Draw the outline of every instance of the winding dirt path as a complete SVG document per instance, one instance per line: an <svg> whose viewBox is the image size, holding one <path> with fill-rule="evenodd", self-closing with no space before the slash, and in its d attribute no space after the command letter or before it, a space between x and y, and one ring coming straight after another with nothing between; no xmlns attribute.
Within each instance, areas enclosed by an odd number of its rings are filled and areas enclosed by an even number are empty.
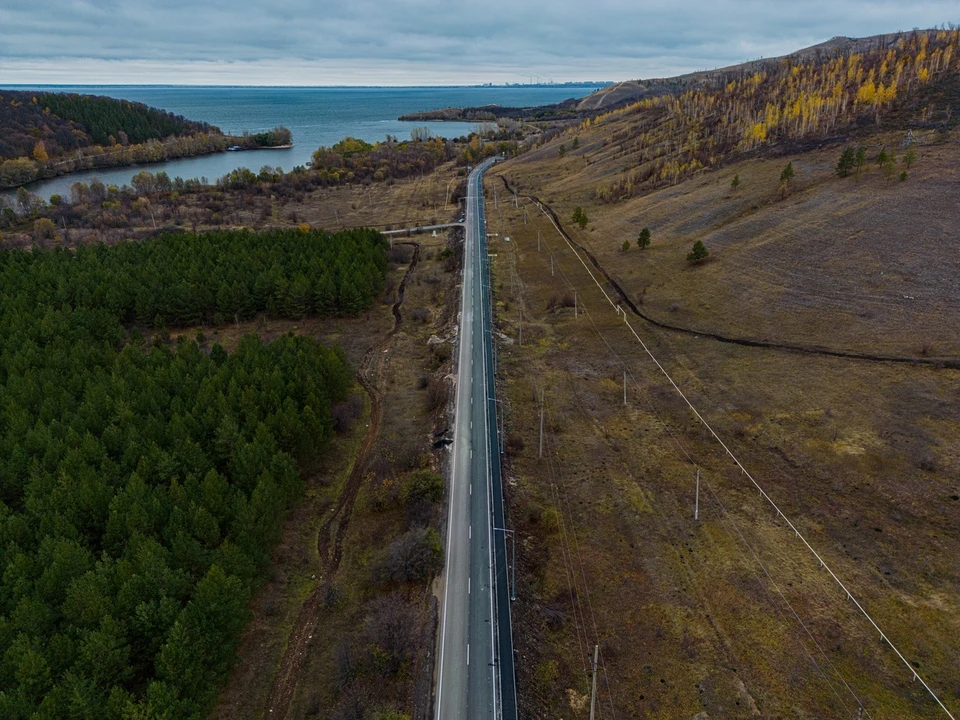
<svg viewBox="0 0 960 720"><path fill-rule="evenodd" d="M573 239L565 229L556 213L549 205L533 195L522 195L526 198L538 204L553 220L565 239L585 254L594 268L600 272L622 301L634 315L659 328L720 342L749 347L763 348L797 353L877 362L932 366L940 368L960 369L960 364L955 358L921 358L915 357L882 355L830 349L824 347L772 342L730 336L661 322L640 311L628 295L588 249ZM504 175L499 175L505 187L511 193L515 192Z"/></svg>
<svg viewBox="0 0 960 720"><path fill-rule="evenodd" d="M411 261L398 288L397 299L392 308L394 319L394 327L366 351L357 371L357 379L372 401L369 427L360 445L352 470L341 491L335 507L320 528L317 541L321 567L321 579L302 605L295 622L268 697L264 716L276 720L283 720L287 716L292 698L315 630L321 604L341 562L343 540L347 530L357 496L364 480L372 451L378 437L383 415L383 398L382 383L386 348L400 328L403 320L400 308L403 302L405 287L420 259L420 243L409 241L395 244L411 245L414 250Z"/></svg>

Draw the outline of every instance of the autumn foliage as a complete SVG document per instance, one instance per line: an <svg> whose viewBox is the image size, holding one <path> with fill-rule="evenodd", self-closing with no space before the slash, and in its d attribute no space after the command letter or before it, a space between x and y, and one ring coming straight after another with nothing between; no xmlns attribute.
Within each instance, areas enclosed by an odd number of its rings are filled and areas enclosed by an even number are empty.
<svg viewBox="0 0 960 720"><path fill-rule="evenodd" d="M580 130L616 121L620 126L609 139L630 162L630 169L614 182L596 189L598 199L611 203L650 188L674 183L704 168L717 165L724 157L779 143L829 136L866 122L878 122L904 95L958 69L960 29L907 33L892 41L879 41L874 50L806 59L786 58L777 66L751 72L742 69L716 74L682 92L649 98L585 121Z"/></svg>

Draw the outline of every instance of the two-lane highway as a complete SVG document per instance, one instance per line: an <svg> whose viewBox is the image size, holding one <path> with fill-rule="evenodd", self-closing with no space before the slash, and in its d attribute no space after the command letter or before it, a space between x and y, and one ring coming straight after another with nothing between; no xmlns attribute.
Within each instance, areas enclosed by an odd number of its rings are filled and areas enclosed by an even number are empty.
<svg viewBox="0 0 960 720"><path fill-rule="evenodd" d="M460 320L452 466L447 527L446 559L435 704L437 720L516 718L512 649L507 588L494 582L495 577L506 578L504 533L495 530L503 520L499 472L490 336L490 312L482 202L482 174L495 160L489 159L472 171L469 177L465 225L463 287ZM506 665L510 676L500 680ZM499 514L494 507L500 501ZM505 653L508 662L500 662Z"/></svg>

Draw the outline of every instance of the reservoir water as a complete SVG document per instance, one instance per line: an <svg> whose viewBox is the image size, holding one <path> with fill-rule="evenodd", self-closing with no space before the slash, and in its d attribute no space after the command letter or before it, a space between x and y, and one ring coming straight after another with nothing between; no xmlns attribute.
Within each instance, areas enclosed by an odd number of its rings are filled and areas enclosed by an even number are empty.
<svg viewBox="0 0 960 720"><path fill-rule="evenodd" d="M206 178L210 182L241 166L257 172L264 164L289 170L298 165L306 165L316 147L332 145L349 134L369 142L383 141L388 134L405 141L414 127L427 127L441 137L459 137L475 130L476 123L446 122L402 122L396 119L403 114L449 107L472 107L490 104L513 107L545 105L587 95L600 85L579 86L363 87L221 87L171 86L8 86L12 89L85 93L141 102L194 120L207 122L228 133L260 132L281 124L292 130L294 145L291 149L230 152L130 167L84 171L30 184L28 190L46 199L53 194L68 196L70 184L98 178L106 184L126 185L141 169L166 173L172 178Z"/></svg>

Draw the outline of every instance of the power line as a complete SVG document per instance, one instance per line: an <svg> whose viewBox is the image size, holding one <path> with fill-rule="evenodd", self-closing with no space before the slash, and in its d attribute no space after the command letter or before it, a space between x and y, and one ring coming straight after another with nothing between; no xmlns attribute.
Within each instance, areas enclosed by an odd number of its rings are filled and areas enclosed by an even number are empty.
<svg viewBox="0 0 960 720"><path fill-rule="evenodd" d="M889 638L853 594L794 524L784 513L714 430L684 393L637 333L624 313L624 323L645 352L700 422L718 443L765 500L775 509L778 518L782 518L809 551L837 584L879 635L882 641L886 642L912 674L913 680L919 681L947 716L953 720L957 720L932 689ZM608 302L619 313L619 308L611 299L564 232L538 202L537 204L543 214L547 217ZM565 274L562 273L565 281L572 286Z"/></svg>
<svg viewBox="0 0 960 720"><path fill-rule="evenodd" d="M744 544L750 551L758 565L759 565L795 618L823 655L846 688L854 698L861 709L865 711L862 701L850 687L807 628L789 601L780 589L752 547L740 531L732 517L727 513L725 508L718 498L714 493L715 500L722 510L728 522L733 525ZM817 669L840 703L845 708L847 707L842 698L824 671L801 639L795 638L812 665ZM765 585L756 572L752 571L754 577L781 619L786 620L782 610L773 599ZM601 341L618 363L626 367L625 363L613 349L591 318L591 324ZM671 435L688 459L690 458L668 425L651 405L651 409L662 425ZM609 687L609 675L604 666L604 675L607 685L607 690L612 702L612 694ZM722 517L721 522L726 533L733 540L733 535L727 527ZM589 590L587 588L587 594L592 616L593 613ZM580 555L581 571L583 573L583 566L582 555ZM594 630L599 640L599 635L594 622ZM635 379L638 389L642 390ZM586 588L586 579L584 574L584 583ZM576 533L574 528L573 532L576 540ZM577 543L578 554L579 556L579 547ZM556 448L552 451L556 454ZM740 553L741 558L745 557Z"/></svg>

